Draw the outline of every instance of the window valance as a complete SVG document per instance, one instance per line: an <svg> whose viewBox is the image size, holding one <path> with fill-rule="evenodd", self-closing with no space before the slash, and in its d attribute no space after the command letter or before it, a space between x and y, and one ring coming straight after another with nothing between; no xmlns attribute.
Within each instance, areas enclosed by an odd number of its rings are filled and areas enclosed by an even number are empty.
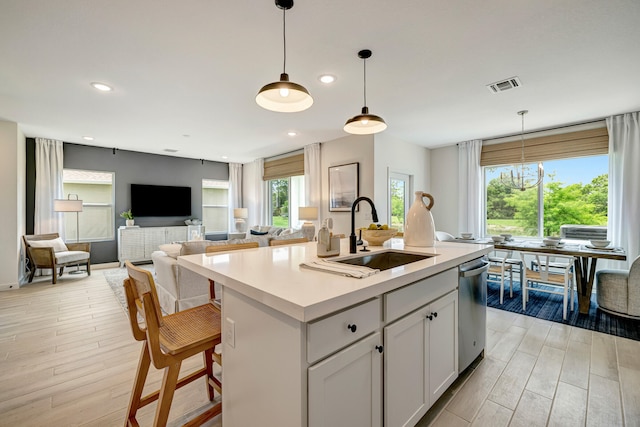
<svg viewBox="0 0 640 427"><path fill-rule="evenodd" d="M524 140L525 150L525 163L534 163L542 161L587 156L608 154L608 137L607 127L599 128L531 138ZM514 164L521 162L521 142L519 138L514 141L487 145L483 145L480 162L480 166L494 166Z"/></svg>
<svg viewBox="0 0 640 427"><path fill-rule="evenodd" d="M304 175L304 153L303 153L293 155L272 160L265 160L264 162L263 181L293 176Z"/></svg>

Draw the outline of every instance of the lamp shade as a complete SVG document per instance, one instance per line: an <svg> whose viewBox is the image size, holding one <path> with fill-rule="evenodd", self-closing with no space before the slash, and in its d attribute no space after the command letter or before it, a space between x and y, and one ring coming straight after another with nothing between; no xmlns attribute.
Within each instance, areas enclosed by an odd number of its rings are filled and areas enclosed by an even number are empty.
<svg viewBox="0 0 640 427"><path fill-rule="evenodd" d="M83 211L82 200L55 199L53 205L53 210L56 212L79 212Z"/></svg>
<svg viewBox="0 0 640 427"><path fill-rule="evenodd" d="M262 87L256 97L256 103L265 109L277 112L298 112L308 109L313 103L313 99L305 87L290 81L287 73L281 73L280 81L267 84Z"/></svg>
<svg viewBox="0 0 640 427"><path fill-rule="evenodd" d="M318 217L318 208L316 207L299 207L298 210L299 219L302 220L316 220Z"/></svg>
<svg viewBox="0 0 640 427"><path fill-rule="evenodd" d="M362 107L362 114L354 116L347 121L343 129L347 132L351 134L364 135L377 133L383 131L388 127L386 123L380 116L369 114L368 107Z"/></svg>
<svg viewBox="0 0 640 427"><path fill-rule="evenodd" d="M248 209L246 208L234 208L233 213L234 218L248 218Z"/></svg>

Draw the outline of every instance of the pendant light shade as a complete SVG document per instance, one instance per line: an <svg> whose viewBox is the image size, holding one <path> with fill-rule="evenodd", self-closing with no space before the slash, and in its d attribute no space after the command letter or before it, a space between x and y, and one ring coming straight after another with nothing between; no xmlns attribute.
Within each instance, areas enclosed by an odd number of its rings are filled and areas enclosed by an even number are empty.
<svg viewBox="0 0 640 427"><path fill-rule="evenodd" d="M524 129L524 117L528 112L528 110L523 110L516 113L521 116L522 125L521 138L521 164L511 166L511 171L508 173L501 173L500 180L506 186L522 191L536 187L542 181L544 174L543 164L539 161L535 172L525 163Z"/></svg>
<svg viewBox="0 0 640 427"><path fill-rule="evenodd" d="M293 0L275 0L276 6L283 10L283 41L284 51L283 72L280 76L280 80L266 85L261 88L256 97L256 103L263 108L271 111L280 112L298 112L308 109L313 103L313 99L305 87L296 83L289 81L289 77L286 71L286 22L285 18L287 10L293 7Z"/></svg>
<svg viewBox="0 0 640 427"><path fill-rule="evenodd" d="M364 105L360 114L348 119L343 128L348 133L360 135L373 134L383 131L387 128L387 125L381 117L369 113L369 109L366 105L366 59L370 58L373 53L369 50L361 50L358 54L359 58L363 59L364 69Z"/></svg>

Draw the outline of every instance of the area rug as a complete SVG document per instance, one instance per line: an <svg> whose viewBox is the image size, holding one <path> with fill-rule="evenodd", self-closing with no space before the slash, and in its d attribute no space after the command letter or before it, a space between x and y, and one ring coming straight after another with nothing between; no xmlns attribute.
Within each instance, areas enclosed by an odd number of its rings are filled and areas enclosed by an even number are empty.
<svg viewBox="0 0 640 427"><path fill-rule="evenodd" d="M561 295L553 295L541 292L530 292L526 312L523 312L522 307L521 287L519 282L514 281L513 292L513 298L509 297L508 285L506 282L503 305L499 303L500 284L490 280L488 287L487 306L503 310L582 328L640 341L640 320L635 320L608 314L598 308L595 294L592 294L590 310L588 315L579 313L576 300L574 310L567 313L567 320L562 319L563 300Z"/></svg>
<svg viewBox="0 0 640 427"><path fill-rule="evenodd" d="M122 307L126 310L127 306L126 297L124 291L123 282L128 276L127 269L123 267L124 268L119 268L107 269L103 270L103 274L107 282L111 288ZM139 265L139 267L146 269L154 273L153 264L147 265Z"/></svg>

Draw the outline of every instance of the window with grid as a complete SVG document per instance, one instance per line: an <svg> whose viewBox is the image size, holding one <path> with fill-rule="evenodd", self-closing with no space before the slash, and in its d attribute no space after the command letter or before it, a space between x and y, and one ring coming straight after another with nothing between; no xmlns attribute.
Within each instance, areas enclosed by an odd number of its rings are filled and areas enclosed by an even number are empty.
<svg viewBox="0 0 640 427"><path fill-rule="evenodd" d="M115 223L114 206L115 202L114 183L115 172L63 169L63 189L65 198L68 198L70 194L77 195L79 200L83 201L83 211L78 213L64 212L64 223L66 239L70 241L106 241L115 239Z"/></svg>

